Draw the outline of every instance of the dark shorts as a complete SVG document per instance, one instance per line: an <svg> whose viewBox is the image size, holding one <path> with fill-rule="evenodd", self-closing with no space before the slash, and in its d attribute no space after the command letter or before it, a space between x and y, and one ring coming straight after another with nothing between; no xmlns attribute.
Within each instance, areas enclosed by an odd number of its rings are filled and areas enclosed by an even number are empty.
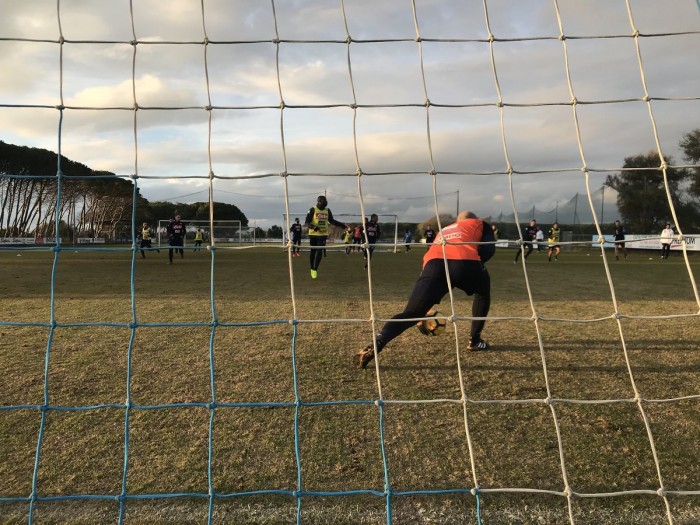
<svg viewBox="0 0 700 525"><path fill-rule="evenodd" d="M183 247L184 245L184 240L182 239L170 239L169 241L169 245L175 247Z"/></svg>

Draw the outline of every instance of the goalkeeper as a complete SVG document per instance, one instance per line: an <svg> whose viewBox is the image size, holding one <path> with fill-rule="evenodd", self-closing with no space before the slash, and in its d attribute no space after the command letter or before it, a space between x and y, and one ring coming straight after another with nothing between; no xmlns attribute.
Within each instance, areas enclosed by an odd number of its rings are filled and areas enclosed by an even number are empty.
<svg viewBox="0 0 700 525"><path fill-rule="evenodd" d="M445 257L447 261L451 287L463 290L467 295L474 296L472 307L472 317L486 317L490 307L490 277L484 264L495 254L495 240L491 226L484 221L479 219L471 212L464 211L459 214L456 222L442 229L424 257L422 271L416 283L403 312L394 316L395 320L419 318L425 316L426 312L441 300L449 292L445 268ZM380 353L388 343L415 324L415 320L396 322L386 322L376 339L376 351ZM467 350L473 351L489 349L489 344L481 339L481 333L486 321L474 319L471 324L470 339ZM365 369L375 356L374 345L371 343L359 352L359 366ZM450 244L444 244L444 259L443 257L443 239ZM460 244L462 243L492 243L490 244Z"/></svg>

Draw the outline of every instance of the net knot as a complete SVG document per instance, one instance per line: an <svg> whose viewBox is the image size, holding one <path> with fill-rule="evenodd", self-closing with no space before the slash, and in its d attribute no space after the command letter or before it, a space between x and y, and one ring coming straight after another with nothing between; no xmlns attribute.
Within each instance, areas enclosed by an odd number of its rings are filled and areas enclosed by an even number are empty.
<svg viewBox="0 0 700 525"><path fill-rule="evenodd" d="M668 168L668 164L666 162L664 158L661 163L660 168L662 170L666 170Z"/></svg>
<svg viewBox="0 0 700 525"><path fill-rule="evenodd" d="M131 329L135 329L139 326L137 322L131 322L126 326Z"/></svg>
<svg viewBox="0 0 700 525"><path fill-rule="evenodd" d="M601 245L605 244L606 241L604 237L603 236L599 236L597 242Z"/></svg>
<svg viewBox="0 0 700 525"><path fill-rule="evenodd" d="M218 404L215 402L211 402L206 405L206 407L207 409L212 410L216 408L217 408Z"/></svg>
<svg viewBox="0 0 700 525"><path fill-rule="evenodd" d="M278 38L276 38L272 40L272 43L276 45L279 45L281 42L282 41Z"/></svg>
<svg viewBox="0 0 700 525"><path fill-rule="evenodd" d="M208 37L205 37L203 41L204 46L205 45L208 45L209 43L210 42Z"/></svg>
<svg viewBox="0 0 700 525"><path fill-rule="evenodd" d="M660 487L656 492L657 495L661 497L665 497L666 495L666 490L662 487Z"/></svg>
<svg viewBox="0 0 700 525"><path fill-rule="evenodd" d="M283 110L284 108L285 110L286 105L283 99L281 100L280 101L279 108Z"/></svg>
<svg viewBox="0 0 700 525"><path fill-rule="evenodd" d="M61 35L58 40L58 42L61 46L62 45L65 43L65 38Z"/></svg>
<svg viewBox="0 0 700 525"><path fill-rule="evenodd" d="M415 38L415 42L420 43L422 42L422 37L418 36Z"/></svg>
<svg viewBox="0 0 700 525"><path fill-rule="evenodd" d="M572 97L571 104L572 106L576 106L578 102L576 97L574 97L576 96Z"/></svg>
<svg viewBox="0 0 700 525"><path fill-rule="evenodd" d="M617 320L622 318L625 316L620 312L616 312L612 314L612 318Z"/></svg>
<svg viewBox="0 0 700 525"><path fill-rule="evenodd" d="M435 170L431 170L429 173L429 175L435 177L437 175L437 171Z"/></svg>
<svg viewBox="0 0 700 525"><path fill-rule="evenodd" d="M562 32L562 34L560 34L559 39L560 41L564 41L567 40L566 34L565 36Z"/></svg>
<svg viewBox="0 0 700 525"><path fill-rule="evenodd" d="M213 108L212 109L212 105L208 104L210 105L205 106L204 109L209 112L211 112Z"/></svg>
<svg viewBox="0 0 700 525"><path fill-rule="evenodd" d="M345 41L346 44L351 44L353 41L352 37L349 35L347 35Z"/></svg>
<svg viewBox="0 0 700 525"><path fill-rule="evenodd" d="M128 177L132 180L137 180L139 178L138 174L132 174Z"/></svg>
<svg viewBox="0 0 700 525"><path fill-rule="evenodd" d="M477 487L473 487L475 488L470 489L470 494L474 496L478 496L479 494L479 488Z"/></svg>
<svg viewBox="0 0 700 525"><path fill-rule="evenodd" d="M634 38L638 38L640 35L639 30L635 30L632 35Z"/></svg>
<svg viewBox="0 0 700 525"><path fill-rule="evenodd" d="M553 403L553 401L551 397L548 397L543 400L546 405L552 405Z"/></svg>
<svg viewBox="0 0 700 525"><path fill-rule="evenodd" d="M128 43L133 46L139 45L138 44L138 40L132 40Z"/></svg>
<svg viewBox="0 0 700 525"><path fill-rule="evenodd" d="M212 252L215 251L216 247L213 245L207 245L207 250L212 251Z"/></svg>
<svg viewBox="0 0 700 525"><path fill-rule="evenodd" d="M495 40L494 34L490 33L487 40L489 43L493 43Z"/></svg>
<svg viewBox="0 0 700 525"><path fill-rule="evenodd" d="M585 164L581 166L580 171L583 173L589 172L586 164Z"/></svg>
<svg viewBox="0 0 700 525"><path fill-rule="evenodd" d="M355 173L357 177L361 177L363 175L363 171L359 168L358 168Z"/></svg>
<svg viewBox="0 0 700 525"><path fill-rule="evenodd" d="M431 103L429 99L427 97L424 103L424 106L427 108L431 106Z"/></svg>
<svg viewBox="0 0 700 525"><path fill-rule="evenodd" d="M136 111L140 110L139 109L139 106L137 102L134 102L133 106L133 110Z"/></svg>
<svg viewBox="0 0 700 525"><path fill-rule="evenodd" d="M55 110L56 109L60 111L64 110L65 108L66 107L62 104L55 106Z"/></svg>
<svg viewBox="0 0 700 525"><path fill-rule="evenodd" d="M279 175L282 178L287 178L288 176L288 172L286 171L282 171L284 172L280 172Z"/></svg>
<svg viewBox="0 0 700 525"><path fill-rule="evenodd" d="M649 95L646 95L641 99L645 102L649 102L651 99Z"/></svg>
<svg viewBox="0 0 700 525"><path fill-rule="evenodd" d="M379 407L383 407L384 405L384 401L382 399L378 399L374 401L374 404Z"/></svg>

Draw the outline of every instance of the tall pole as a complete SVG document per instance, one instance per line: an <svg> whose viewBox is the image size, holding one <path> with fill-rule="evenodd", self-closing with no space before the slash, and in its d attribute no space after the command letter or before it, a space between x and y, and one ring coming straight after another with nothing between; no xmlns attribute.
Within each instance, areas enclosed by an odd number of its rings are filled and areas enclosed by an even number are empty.
<svg viewBox="0 0 700 525"><path fill-rule="evenodd" d="M456 214L455 218L459 216L460 211L459 200L459 188L456 192L457 195L456 200Z"/></svg>
<svg viewBox="0 0 700 525"><path fill-rule="evenodd" d="M605 185L603 185L601 189L601 216L600 223L604 225L604 205Z"/></svg>

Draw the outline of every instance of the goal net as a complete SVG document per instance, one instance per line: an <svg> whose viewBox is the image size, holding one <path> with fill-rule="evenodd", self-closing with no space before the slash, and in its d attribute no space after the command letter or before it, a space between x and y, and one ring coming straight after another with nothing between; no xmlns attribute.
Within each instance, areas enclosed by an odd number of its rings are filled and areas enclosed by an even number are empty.
<svg viewBox="0 0 700 525"><path fill-rule="evenodd" d="M238 1L206 0L3 2L0 37L5 76L0 88L3 139L55 150L51 163L32 162L37 151L0 159L0 230L14 232L13 220L40 209L41 223L52 227L51 244L1 244L0 387L0 522L147 523L165 520L207 523L512 523L627 524L700 522L700 297L696 283L697 263L686 250L694 219L678 213L672 190L692 188L668 177L671 169L698 171L676 148L683 135L698 126L700 16L693 0L527 0ZM553 207L557 195L586 194L598 240L559 243L578 248L549 263L543 254L515 259L515 249L499 248L488 265L493 295L484 335L492 349L470 353L471 299L451 287L437 308L447 328L436 338L407 331L360 371L356 355L401 311L421 272L424 249L369 259L366 270L350 257L330 257L316 269L275 245L250 246L239 221L201 222L212 249L177 259L165 271L159 251L140 258L137 243L145 193L159 194L172 184L207 186L210 211L218 198L258 197L252 213L275 222L284 208L283 235L319 181L337 191L333 206L360 212L337 217L350 223L377 212L396 247L399 220L430 221L437 233L455 218L437 197L460 188L461 209L494 216L505 210L520 227L530 221L516 210ZM681 246L673 260L614 260L592 196L609 175L627 173L623 159L642 150L657 155L660 163L640 170L659 177L665 192L663 220L672 222ZM95 224L131 222L131 244L68 246L70 214L92 212ZM392 198L431 193L430 205L384 203ZM163 220L158 223L158 245L166 244ZM96 166L89 174L66 157ZM191 245L194 221L186 221Z"/></svg>

